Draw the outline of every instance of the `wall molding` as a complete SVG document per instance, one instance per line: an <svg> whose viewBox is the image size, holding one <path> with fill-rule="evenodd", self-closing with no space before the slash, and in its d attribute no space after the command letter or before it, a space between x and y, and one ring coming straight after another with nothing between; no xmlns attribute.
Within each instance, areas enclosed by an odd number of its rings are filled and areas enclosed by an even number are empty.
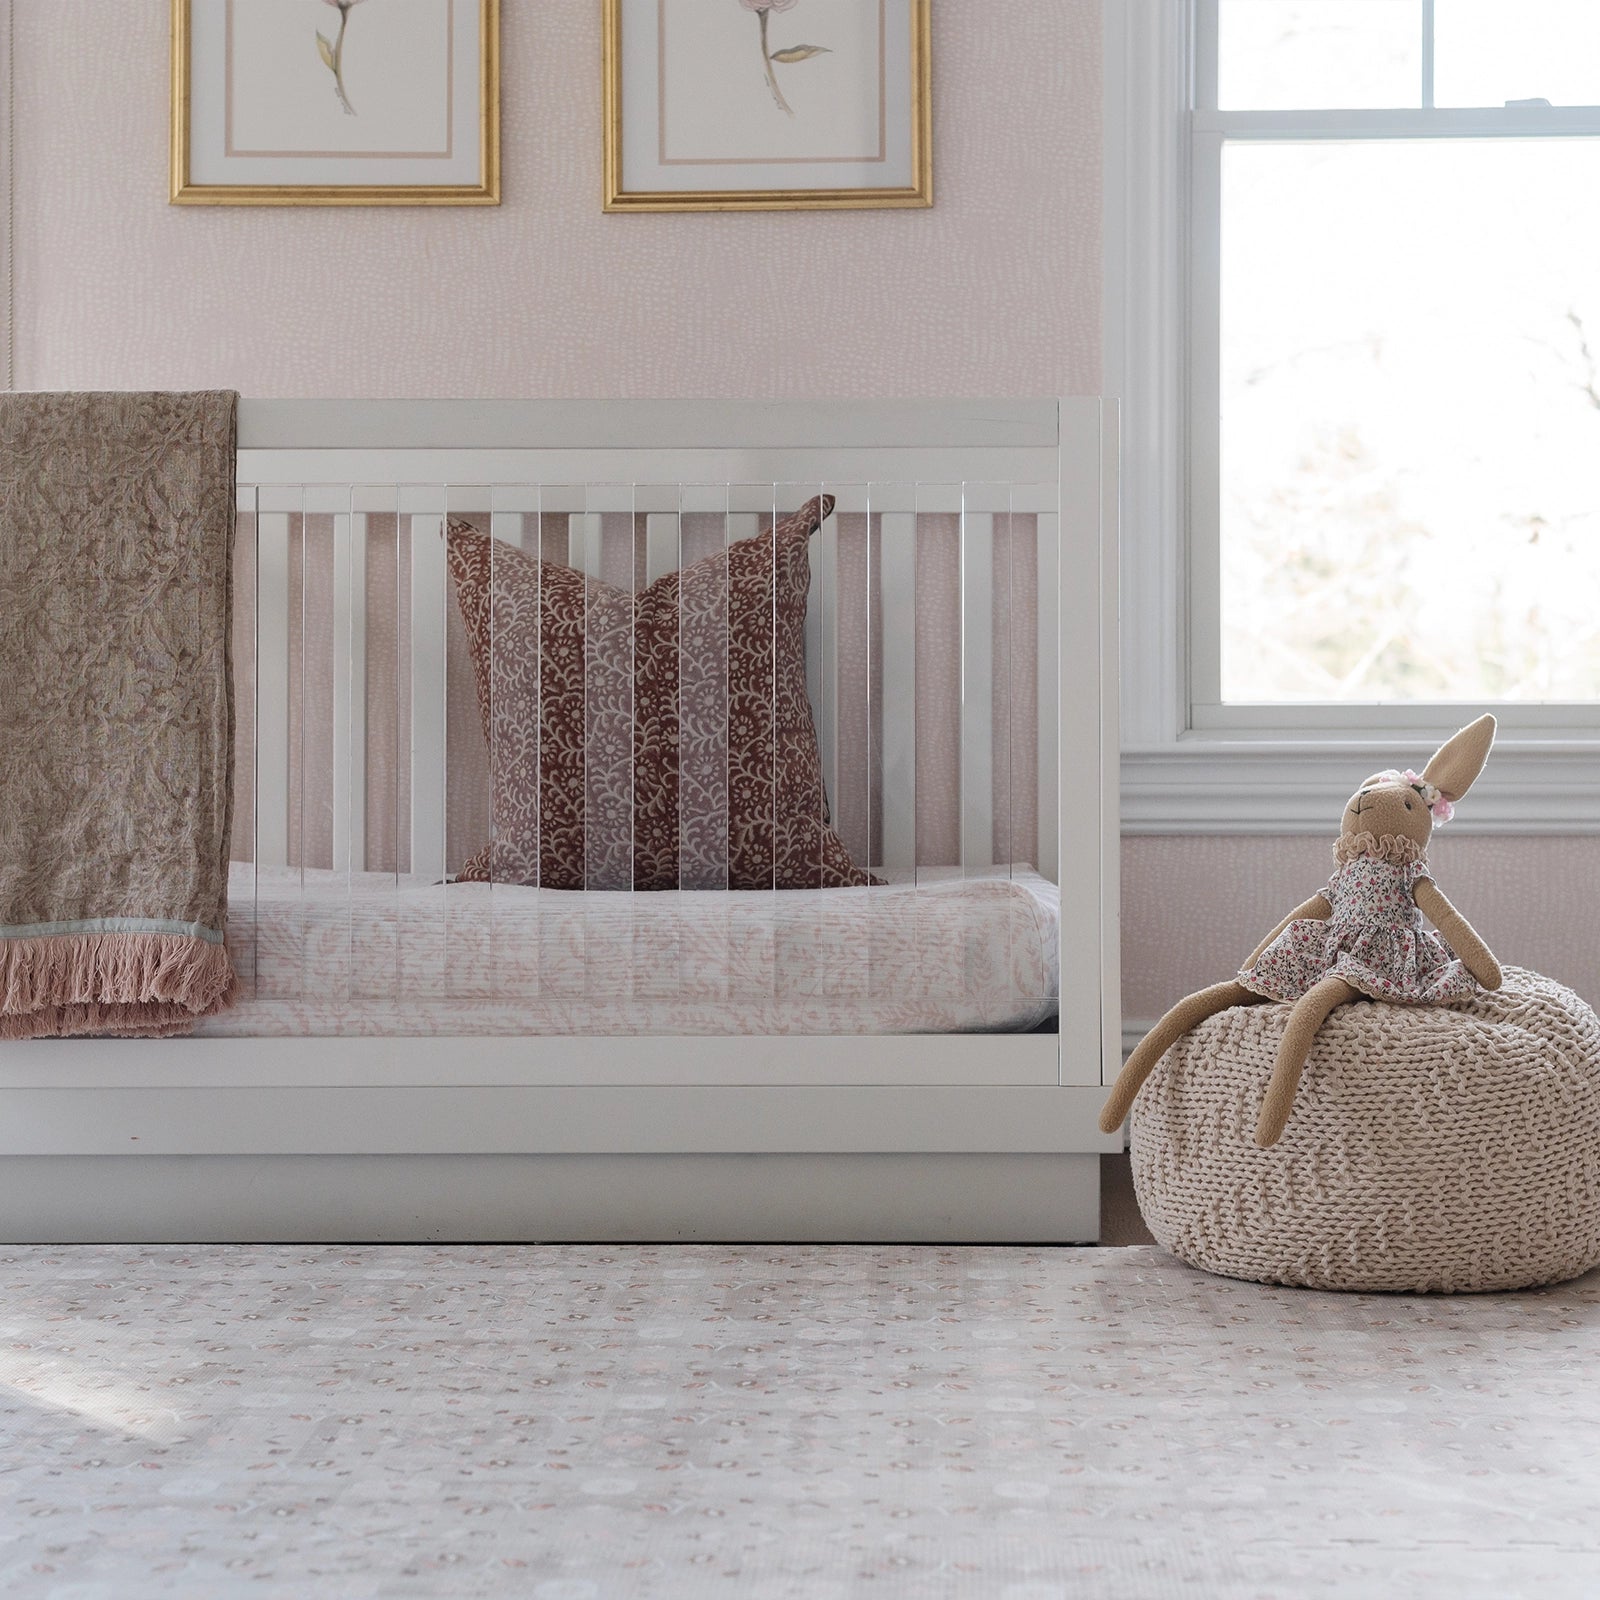
<svg viewBox="0 0 1600 1600"><path fill-rule="evenodd" d="M1124 834L1323 835L1335 824L1343 802L1365 775L1388 768L1416 766L1438 740L1429 737L1402 740L1258 742L1195 739L1123 750L1121 826ZM1600 741L1502 741L1450 826L1452 835L1481 834L1553 835L1600 835Z"/></svg>
<svg viewBox="0 0 1600 1600"><path fill-rule="evenodd" d="M1189 0L1103 0L1103 184L1102 389L1120 404L1122 417L1121 704L1123 739L1132 745L1176 740L1188 724L1187 421L1189 28Z"/></svg>

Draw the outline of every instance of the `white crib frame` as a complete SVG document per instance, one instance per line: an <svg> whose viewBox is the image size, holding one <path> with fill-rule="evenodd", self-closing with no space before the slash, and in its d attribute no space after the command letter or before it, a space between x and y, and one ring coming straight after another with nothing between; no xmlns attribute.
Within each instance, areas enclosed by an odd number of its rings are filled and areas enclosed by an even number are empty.
<svg viewBox="0 0 1600 1600"><path fill-rule="evenodd" d="M1098 1237L1098 1153L1119 1147L1095 1127L1104 1084L1120 1065L1116 674L1118 442L1115 408L1093 397L1031 402L241 402L240 483L391 483L395 451L426 452L428 483L982 482L1059 483L1059 557L1052 580L1059 597L1059 634L1039 641L1062 677L1058 724L1041 729L1041 817L1055 807L1063 910L1059 1034L831 1037L325 1038L38 1042L0 1045L0 1237L6 1240L781 1239L1087 1241ZM442 699L413 695L413 860L443 856ZM263 648L257 689L259 728L287 722L287 682ZM355 695L336 716L336 784L349 784L361 738ZM414 617L443 614L443 562L413 568ZM360 653L357 585L338 561L340 648ZM442 639L415 633L412 671L441 680ZM335 866L362 859L358 819L335 825ZM270 628L279 577L262 565L261 628ZM1085 780L1054 786L1058 748ZM264 861L282 850L269 819L257 842ZM257 815L281 818L280 797L260 789ZM986 797L962 818L987 838ZM335 818L359 819L347 788L336 795Z"/></svg>

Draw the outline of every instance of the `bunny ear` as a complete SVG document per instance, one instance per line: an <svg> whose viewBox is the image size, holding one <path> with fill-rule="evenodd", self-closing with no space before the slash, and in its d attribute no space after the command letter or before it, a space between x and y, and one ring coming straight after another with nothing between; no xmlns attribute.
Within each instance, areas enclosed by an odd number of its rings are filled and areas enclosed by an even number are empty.
<svg viewBox="0 0 1600 1600"><path fill-rule="evenodd" d="M1480 774L1491 748L1496 730L1496 718L1491 714L1485 714L1450 738L1433 756L1423 774L1424 779L1438 788L1447 801L1460 800Z"/></svg>

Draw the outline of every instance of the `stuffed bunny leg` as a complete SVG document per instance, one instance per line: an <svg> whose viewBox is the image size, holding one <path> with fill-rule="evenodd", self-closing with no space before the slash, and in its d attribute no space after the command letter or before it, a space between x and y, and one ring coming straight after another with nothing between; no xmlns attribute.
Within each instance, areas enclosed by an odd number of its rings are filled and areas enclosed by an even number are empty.
<svg viewBox="0 0 1600 1600"><path fill-rule="evenodd" d="M1210 1016L1236 1005L1263 1003L1267 999L1235 981L1227 981L1189 995L1168 1011L1129 1056L1100 1115L1099 1126L1104 1133L1113 1133L1119 1128L1144 1082L1167 1050L1184 1034Z"/></svg>
<svg viewBox="0 0 1600 1600"><path fill-rule="evenodd" d="M1484 989L1494 991L1502 985L1502 973L1498 962L1479 935L1430 878L1421 878L1414 885L1413 896L1418 906L1433 923L1452 951Z"/></svg>
<svg viewBox="0 0 1600 1600"><path fill-rule="evenodd" d="M1167 1012L1131 1053L1100 1116L1099 1125L1104 1133L1114 1132L1127 1115L1141 1087L1165 1052L1185 1033L1210 1016L1236 1005L1261 1004L1269 998L1232 980L1191 994ZM1326 897L1319 893L1290 912L1258 945L1245 965L1250 968L1293 921L1308 918L1325 921L1333 911Z"/></svg>
<svg viewBox="0 0 1600 1600"><path fill-rule="evenodd" d="M1343 979L1329 976L1317 983L1295 1002L1279 1047L1274 1069L1258 1119L1256 1141L1258 1147L1267 1148L1277 1143L1287 1122L1310 1049L1322 1024L1335 1007L1355 999L1361 992Z"/></svg>

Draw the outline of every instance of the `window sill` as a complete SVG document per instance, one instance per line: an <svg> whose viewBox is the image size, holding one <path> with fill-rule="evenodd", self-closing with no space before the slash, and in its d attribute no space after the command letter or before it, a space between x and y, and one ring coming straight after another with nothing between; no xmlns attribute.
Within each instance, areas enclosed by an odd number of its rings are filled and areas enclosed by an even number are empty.
<svg viewBox="0 0 1600 1600"><path fill-rule="evenodd" d="M1125 747L1121 761L1121 817L1123 834L1323 834L1335 823L1342 803L1366 775L1387 768L1417 766L1433 745L1415 738L1280 740L1190 734L1168 744ZM1577 835L1600 833L1600 740L1535 740L1502 737L1451 827L1452 833Z"/></svg>

